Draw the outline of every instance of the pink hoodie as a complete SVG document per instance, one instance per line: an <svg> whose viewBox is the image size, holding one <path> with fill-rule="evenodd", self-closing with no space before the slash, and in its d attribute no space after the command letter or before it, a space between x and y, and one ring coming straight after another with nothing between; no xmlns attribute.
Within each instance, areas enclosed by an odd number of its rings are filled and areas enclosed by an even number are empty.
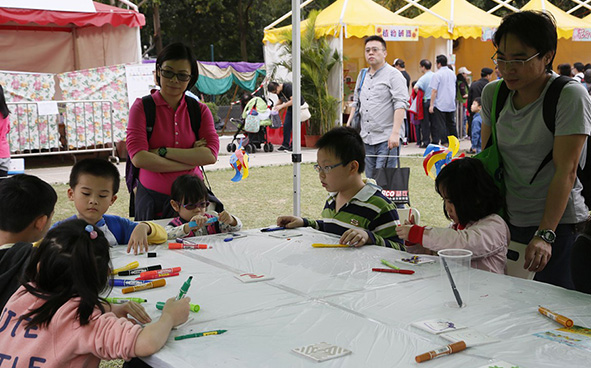
<svg viewBox="0 0 591 368"><path fill-rule="evenodd" d="M7 366L16 368L25 367L57 368L64 367L98 367L101 359L108 360L120 358L128 360L135 356L135 346L137 338L142 329L124 318L118 318L112 313L101 314L98 309L92 314L89 325L81 326L76 318L79 298L71 299L59 309L53 317L48 327L29 329L24 329L24 323L19 322L19 317L45 302L29 293L21 286L9 300L0 316L0 365L4 362Z"/></svg>

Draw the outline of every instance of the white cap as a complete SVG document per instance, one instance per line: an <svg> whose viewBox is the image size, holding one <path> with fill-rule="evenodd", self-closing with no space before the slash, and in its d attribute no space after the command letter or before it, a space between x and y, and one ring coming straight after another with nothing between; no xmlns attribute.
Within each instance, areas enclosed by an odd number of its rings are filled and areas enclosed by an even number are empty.
<svg viewBox="0 0 591 368"><path fill-rule="evenodd" d="M470 71L465 67L461 67L458 71L458 73L467 74L469 75L473 73Z"/></svg>

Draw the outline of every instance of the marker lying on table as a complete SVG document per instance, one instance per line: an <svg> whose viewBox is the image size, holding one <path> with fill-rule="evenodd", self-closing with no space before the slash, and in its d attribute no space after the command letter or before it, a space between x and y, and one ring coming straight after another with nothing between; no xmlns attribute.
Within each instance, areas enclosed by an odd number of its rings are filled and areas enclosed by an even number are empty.
<svg viewBox="0 0 591 368"><path fill-rule="evenodd" d="M171 268L166 268L158 270L149 271L145 271L140 273L140 278L153 275L159 275L173 273L178 273L181 271L181 267L173 267Z"/></svg>
<svg viewBox="0 0 591 368"><path fill-rule="evenodd" d="M263 228L259 231L263 232L270 232L274 231L285 230L286 228L282 226L276 226L278 227L273 227Z"/></svg>
<svg viewBox="0 0 591 368"><path fill-rule="evenodd" d="M135 280L115 279L110 279L109 282L110 286L118 287L125 286L135 286L144 284L150 281L142 280Z"/></svg>
<svg viewBox="0 0 591 368"><path fill-rule="evenodd" d="M376 268L372 268L372 271L375 272L393 273L406 274L414 274L415 272L414 270L396 269Z"/></svg>
<svg viewBox="0 0 591 368"><path fill-rule="evenodd" d="M384 259L382 259L381 262L383 264L386 266L396 270L401 269L388 261Z"/></svg>
<svg viewBox="0 0 591 368"><path fill-rule="evenodd" d="M186 335L177 336L173 339L177 340L181 340L190 338L206 336L223 334L224 333L228 331L226 330L214 330L212 331L204 332L188 334Z"/></svg>
<svg viewBox="0 0 591 368"><path fill-rule="evenodd" d="M462 350L466 349L466 343L463 341L459 341L454 343L453 343L432 351L419 355L415 357L416 362L419 363L433 359L443 355L447 355L462 351Z"/></svg>
<svg viewBox="0 0 591 368"><path fill-rule="evenodd" d="M575 323L570 319L562 315L554 313L547 309L541 306L539 306L538 312L553 320L568 328L572 327Z"/></svg>
<svg viewBox="0 0 591 368"><path fill-rule="evenodd" d="M148 301L147 300L142 298L128 297L128 298L108 297L105 300L112 304L123 304L132 301L139 303L143 303Z"/></svg>
<svg viewBox="0 0 591 368"><path fill-rule="evenodd" d="M199 312L200 308L200 306L196 304L189 304L190 306L190 310L193 312ZM156 307L158 310L162 310L165 304L165 302L158 302L156 303Z"/></svg>
<svg viewBox="0 0 591 368"><path fill-rule="evenodd" d="M345 247L351 247L350 245L342 244L328 244L318 243L314 243L313 242L312 247L318 248L322 248Z"/></svg>
<svg viewBox="0 0 591 368"><path fill-rule="evenodd" d="M156 273L144 275L137 278L135 280L141 281L142 280L150 280L160 278L170 277L179 276L179 272L164 272L160 273ZM146 271L149 272L156 272L154 271Z"/></svg>
<svg viewBox="0 0 591 368"><path fill-rule="evenodd" d="M154 265L146 267L136 268L129 270L118 272L118 276L125 276L138 275L145 271L159 270L162 269L162 265Z"/></svg>
<svg viewBox="0 0 591 368"><path fill-rule="evenodd" d="M122 289L122 293L125 294L137 291L146 290L148 289L162 287L166 285L166 280L162 279L159 279L154 281L143 284L143 285L128 287Z"/></svg>
<svg viewBox="0 0 591 368"><path fill-rule="evenodd" d="M205 244L197 244L177 243L169 243L168 248L171 249L209 249L212 247Z"/></svg>
<svg viewBox="0 0 591 368"><path fill-rule="evenodd" d="M119 273L120 272L130 270L139 267L139 262L135 261L128 264L127 265L113 270L112 273L114 275Z"/></svg>

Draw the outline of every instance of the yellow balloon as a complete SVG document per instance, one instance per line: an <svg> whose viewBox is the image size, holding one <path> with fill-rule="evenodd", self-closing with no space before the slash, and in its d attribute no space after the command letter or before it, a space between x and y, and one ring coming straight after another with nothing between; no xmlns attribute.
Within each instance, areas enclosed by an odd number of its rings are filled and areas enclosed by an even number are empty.
<svg viewBox="0 0 591 368"><path fill-rule="evenodd" d="M460 147L459 140L454 136L448 136L449 146L449 148L448 148L452 153L452 157L456 157L455 156L459 150L459 145Z"/></svg>

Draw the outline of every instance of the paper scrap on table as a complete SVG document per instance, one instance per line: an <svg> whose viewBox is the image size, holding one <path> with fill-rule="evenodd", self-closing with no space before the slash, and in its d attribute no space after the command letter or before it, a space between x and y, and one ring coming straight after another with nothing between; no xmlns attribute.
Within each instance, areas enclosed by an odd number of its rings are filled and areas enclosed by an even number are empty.
<svg viewBox="0 0 591 368"><path fill-rule="evenodd" d="M461 329L466 328L466 326L455 324L454 322L444 319L438 318L440 319L434 319L416 322L413 322L411 325L418 328L428 332L432 334L437 334L454 331Z"/></svg>
<svg viewBox="0 0 591 368"><path fill-rule="evenodd" d="M435 263L435 259L433 258L428 257L424 256L411 256L406 258L396 259L397 262L399 262L410 265L414 266L424 264Z"/></svg>
<svg viewBox="0 0 591 368"><path fill-rule="evenodd" d="M482 366L477 368L519 368L521 367L515 364L509 363L505 361L496 361Z"/></svg>
<svg viewBox="0 0 591 368"><path fill-rule="evenodd" d="M234 277L245 283L249 283L263 281L270 280L274 279L274 277L266 275L261 274L247 273L243 273L245 274L234 275Z"/></svg>
<svg viewBox="0 0 591 368"><path fill-rule="evenodd" d="M570 328L563 328L534 334L534 336L546 339L570 346L571 347L591 352L591 329L575 325Z"/></svg>
<svg viewBox="0 0 591 368"><path fill-rule="evenodd" d="M460 341L464 341L467 347L472 347L501 341L498 339L490 336L475 330L468 328L463 329L447 333L442 333L440 336L449 341L455 342Z"/></svg>
<svg viewBox="0 0 591 368"><path fill-rule="evenodd" d="M341 357L352 353L350 350L334 345L323 342L319 343L301 347L292 349L292 351L314 360L320 362L335 358Z"/></svg>

